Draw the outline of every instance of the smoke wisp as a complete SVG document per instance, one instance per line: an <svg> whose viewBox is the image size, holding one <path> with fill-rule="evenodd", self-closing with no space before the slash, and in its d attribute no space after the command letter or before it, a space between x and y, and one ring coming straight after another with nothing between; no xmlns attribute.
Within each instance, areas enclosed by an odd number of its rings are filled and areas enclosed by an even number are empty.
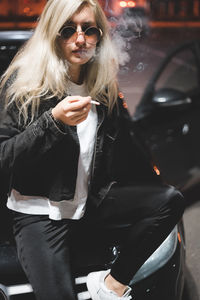
<svg viewBox="0 0 200 300"><path fill-rule="evenodd" d="M135 15L123 14L118 18L114 17L110 18L111 28L111 36L115 46L118 55L120 66L124 66L129 62L131 57L130 56L129 51L131 50L132 46L133 40L141 37L143 29L143 25L142 18L139 16Z"/></svg>

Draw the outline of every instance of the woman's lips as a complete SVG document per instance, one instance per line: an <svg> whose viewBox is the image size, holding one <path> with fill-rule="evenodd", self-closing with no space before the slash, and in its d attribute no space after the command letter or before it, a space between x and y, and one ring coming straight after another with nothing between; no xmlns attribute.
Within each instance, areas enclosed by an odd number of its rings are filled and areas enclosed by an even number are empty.
<svg viewBox="0 0 200 300"><path fill-rule="evenodd" d="M90 48L92 49L77 49L72 51L72 53L75 57L85 59L90 59L95 53L95 48Z"/></svg>
<svg viewBox="0 0 200 300"><path fill-rule="evenodd" d="M82 57L83 56L87 56L88 54L87 50L83 49L80 49L72 51L74 55Z"/></svg>

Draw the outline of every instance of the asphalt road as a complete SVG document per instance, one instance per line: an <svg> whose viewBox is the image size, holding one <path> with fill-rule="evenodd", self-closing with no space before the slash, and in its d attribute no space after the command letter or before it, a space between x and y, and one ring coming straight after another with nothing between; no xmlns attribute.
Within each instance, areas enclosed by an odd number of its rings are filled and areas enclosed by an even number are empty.
<svg viewBox="0 0 200 300"><path fill-rule="evenodd" d="M146 86L149 80L161 61L170 50L171 48L175 47L180 43L193 40L200 36L200 28L181 28L161 29L157 28L149 31L150 33L139 38L135 38L131 40L124 39L123 43L119 41L119 45L124 45L120 49L120 55L128 61L120 67L119 77L120 87L125 96L130 113L133 114L136 106L139 102ZM197 191L187 197L187 207L184 214L184 221L186 237L186 252L187 274L187 280L188 296L186 300L196 300L200 299L200 235L199 231L200 227L200 203L199 199L200 191Z"/></svg>
<svg viewBox="0 0 200 300"><path fill-rule="evenodd" d="M200 300L200 284L199 286L200 278L200 242L199 231L200 209L200 200L194 203L190 203L188 198L188 205L184 214L184 222L186 241L186 262L188 271L187 278L187 283L189 291L189 295L187 300Z"/></svg>

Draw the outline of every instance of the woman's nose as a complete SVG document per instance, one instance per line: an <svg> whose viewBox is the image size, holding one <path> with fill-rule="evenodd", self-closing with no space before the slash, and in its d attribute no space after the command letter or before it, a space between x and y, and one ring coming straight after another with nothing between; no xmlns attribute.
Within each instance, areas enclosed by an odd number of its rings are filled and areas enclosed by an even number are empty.
<svg viewBox="0 0 200 300"><path fill-rule="evenodd" d="M82 45L86 43L85 36L84 32L77 32L76 44Z"/></svg>

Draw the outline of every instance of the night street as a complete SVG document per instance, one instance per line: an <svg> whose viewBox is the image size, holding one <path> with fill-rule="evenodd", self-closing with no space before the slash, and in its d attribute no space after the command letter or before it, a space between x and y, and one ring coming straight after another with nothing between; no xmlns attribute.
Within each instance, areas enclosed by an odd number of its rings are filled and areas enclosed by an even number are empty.
<svg viewBox="0 0 200 300"><path fill-rule="evenodd" d="M14 300L43 299L68 299L69 293L78 300L95 299L86 283L88 272L111 269L121 251L121 244L115 241L108 245L99 239L99 243L92 237L88 242L83 233L80 244L69 244L75 241L71 237L78 227L68 234L76 222L60 223L62 227L51 227L40 215L49 215L53 220L82 218L88 191L92 191L99 179L106 178L106 172L112 170L112 165L120 165L120 176L127 185L132 175L124 176L129 170L136 172L136 188L138 179L146 195L153 217L157 211L161 212L160 199L170 197L169 205L162 216L154 220L157 228L160 219L166 221L175 205L177 216L171 226L167 222L167 233L171 232L165 240L156 244L157 250L142 261L142 251L148 255L149 241L142 236L133 244L138 253L134 254L133 247L130 252L135 261L143 264L128 285L133 289L126 295L121 292L122 298L137 300L200 300L200 161L199 118L200 106L200 0L94 0L97 4L95 10L92 3L80 5L85 0L1 0L0 5L0 76L4 72L19 49L23 49L9 69L6 85L17 72L11 87L12 104L23 107L24 127L14 124L17 115L15 111L10 112L11 123L6 123L6 135L1 124L1 165L8 171L0 179L3 188L0 192L0 198L7 200L8 182L11 192L7 206L1 201L0 264L0 299ZM131 143L123 143L119 158L115 162L115 144L121 137L112 125L112 118L98 122L99 109L82 107L84 113L80 115L80 109L70 109L71 117L59 105L64 102L63 95L71 95L72 108L78 97L89 96L97 106L105 96L109 104L113 91L116 99L118 81L124 108L128 108L133 120L134 132L123 136L133 137L134 151ZM182 219L179 223L182 202L175 202L175 196L167 192L158 198L158 206L154 210L155 192L151 203L151 195L146 187L146 169L142 169L146 156L151 175L149 185L154 188L154 179L161 178L173 191L182 190L187 205ZM14 214L16 246L12 234L10 209L22 215ZM77 158L74 135L72 127L76 127L80 161L73 165ZM123 274L123 267L131 271L132 258L124 254L129 260L127 265L122 263L118 271ZM88 169L81 168L81 157L91 158ZM85 185L84 198L78 193L79 181ZM151 241L156 242L166 231L162 229L157 236L150 235ZM116 54L120 65L117 82L115 68ZM116 51L104 41L111 35ZM24 218L23 214L32 214L33 210L38 219ZM143 152L142 160L137 159L137 148ZM137 236L144 227L136 222ZM61 137L63 132L68 134L57 143L56 136ZM38 226L41 220L48 232ZM88 122L81 128L82 119ZM93 190L100 196L101 189ZM46 99L44 107L39 102ZM127 126L126 114L122 114ZM105 148L106 154L99 160ZM124 225L113 229L121 230ZM46 12L40 16L46 5ZM113 78L115 85L109 85ZM72 274L76 284L71 282ZM131 193L131 206L134 198ZM127 199L119 194L121 200ZM149 227L150 234L155 232ZM107 299L107 292L102 299ZM97 84L98 89L92 93ZM100 142L101 133L104 139ZM118 239L120 231L116 231ZM25 257L26 250L29 256ZM189 43L181 48L184 43Z"/></svg>
<svg viewBox="0 0 200 300"><path fill-rule="evenodd" d="M150 34L142 38L136 39L133 40L129 51L130 59L129 63L121 68L120 77L121 89L124 94L128 104L129 111L133 114L148 81L158 65L165 56L166 53L172 48L183 42L192 40L199 37L200 29L188 28L173 29L175 28L168 29L155 29L150 31ZM183 300L198 300L200 297L200 288L199 284L200 276L200 267L199 263L200 259L199 218L200 220L200 202L195 200L198 199L198 192L197 191L194 197L190 195L187 199L187 208L184 215L184 222L186 238L186 251L188 274L187 282L189 289L189 293L188 298Z"/></svg>

